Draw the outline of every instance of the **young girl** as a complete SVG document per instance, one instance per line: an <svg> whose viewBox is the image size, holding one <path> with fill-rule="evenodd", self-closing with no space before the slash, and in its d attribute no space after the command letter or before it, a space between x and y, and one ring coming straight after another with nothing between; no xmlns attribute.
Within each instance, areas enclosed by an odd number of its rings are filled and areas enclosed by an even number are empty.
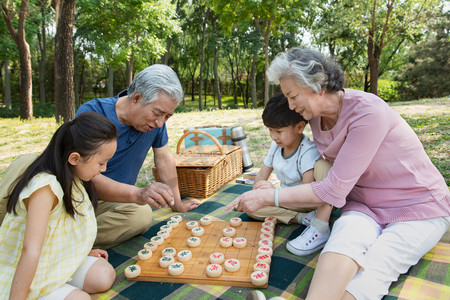
<svg viewBox="0 0 450 300"><path fill-rule="evenodd" d="M12 186L7 201L7 213L0 229L0 291L0 299L67 299L90 299L89 293L101 292L110 288L115 278L115 271L107 261L107 252L102 250L91 250L96 236L97 228L94 209L97 203L97 198L90 180L101 172L105 171L107 162L113 155L116 149L116 140L117 134L115 125L105 117L93 112L86 112L61 126L55 133L45 150L25 171Z"/></svg>
<svg viewBox="0 0 450 300"><path fill-rule="evenodd" d="M315 177L324 170L319 170L323 164L315 165L321 157L316 146L303 132L307 122L303 117L294 111L290 110L287 98L281 92L271 98L266 105L262 117L264 125L268 128L273 142L261 168L256 177L253 189L274 189L273 185L267 180L273 171L281 182L281 188L304 184L323 179ZM302 210L291 207L281 207L267 206L249 215L260 220L270 216L276 217L281 222L285 224L297 223L307 226L301 235L287 244L287 250L296 255L303 256L308 255L322 249L330 234L329 222L332 206L325 204L308 213L311 209Z"/></svg>

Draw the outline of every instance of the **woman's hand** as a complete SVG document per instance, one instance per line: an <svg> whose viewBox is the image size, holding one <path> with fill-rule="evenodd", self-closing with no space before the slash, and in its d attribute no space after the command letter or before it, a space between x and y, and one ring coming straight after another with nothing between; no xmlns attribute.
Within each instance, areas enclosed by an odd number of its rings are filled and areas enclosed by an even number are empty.
<svg viewBox="0 0 450 300"><path fill-rule="evenodd" d="M98 257L99 258L101 257L105 259L106 260L108 260L108 252L104 250L98 249L93 249L89 252L88 256Z"/></svg>
<svg viewBox="0 0 450 300"><path fill-rule="evenodd" d="M233 208L236 210L241 211L248 213L253 213L258 210L266 206L273 205L274 203L274 197L275 189L258 189L249 191L241 195L236 198L229 204L225 207L225 211Z"/></svg>

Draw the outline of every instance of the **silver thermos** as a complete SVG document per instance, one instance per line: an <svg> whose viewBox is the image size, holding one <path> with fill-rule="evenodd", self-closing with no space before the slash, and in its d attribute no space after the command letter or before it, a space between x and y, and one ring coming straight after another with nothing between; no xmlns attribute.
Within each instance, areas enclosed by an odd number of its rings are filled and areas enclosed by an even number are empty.
<svg viewBox="0 0 450 300"><path fill-rule="evenodd" d="M243 156L243 169L245 173L253 168L253 164L250 157L249 150L247 146L246 139L246 135L245 135L242 127L241 126L231 127L231 135L233 144L241 147Z"/></svg>

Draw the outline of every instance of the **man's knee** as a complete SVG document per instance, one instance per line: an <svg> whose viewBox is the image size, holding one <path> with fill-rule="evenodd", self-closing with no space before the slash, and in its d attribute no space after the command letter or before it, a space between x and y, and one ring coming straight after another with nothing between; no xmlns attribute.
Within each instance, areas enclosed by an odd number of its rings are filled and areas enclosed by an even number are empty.
<svg viewBox="0 0 450 300"><path fill-rule="evenodd" d="M116 215L121 224L116 225L121 226L128 227L132 231L137 234L146 232L150 228L152 221L152 208L148 205L126 204L119 204L114 207L112 214Z"/></svg>
<svg viewBox="0 0 450 300"><path fill-rule="evenodd" d="M110 247L116 245L137 235L145 233L150 228L152 221L152 211L150 206L145 205L114 203L114 205L110 205L107 210L103 210L102 213L97 215L98 232L95 244L96 247Z"/></svg>
<svg viewBox="0 0 450 300"><path fill-rule="evenodd" d="M130 218L134 218L134 222L136 230L141 229L139 233L145 233L151 227L152 221L152 210L150 206L148 205L138 205L138 208L134 210L134 212L130 217Z"/></svg>

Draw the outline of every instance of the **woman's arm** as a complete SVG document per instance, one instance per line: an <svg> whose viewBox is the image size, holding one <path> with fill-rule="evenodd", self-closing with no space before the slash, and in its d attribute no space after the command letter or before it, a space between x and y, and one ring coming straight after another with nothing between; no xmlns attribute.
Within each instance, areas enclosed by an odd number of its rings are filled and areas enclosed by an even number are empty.
<svg viewBox="0 0 450 300"><path fill-rule="evenodd" d="M280 189L278 193L279 205L284 207L288 206L302 208L315 208L324 204L324 203L314 192L310 184L304 184L296 186ZM275 189L258 189L249 191L239 196L226 206L224 210L227 210L234 207L236 210L243 211L247 213L252 213L266 206L275 206Z"/></svg>
<svg viewBox="0 0 450 300"><path fill-rule="evenodd" d="M57 198L48 185L37 190L28 198L23 201L27 209L27 219L23 247L16 271L13 278L10 295L10 299L26 299L31 284L36 272L41 253L41 249L45 239L48 225L48 221L51 211L57 205Z"/></svg>

